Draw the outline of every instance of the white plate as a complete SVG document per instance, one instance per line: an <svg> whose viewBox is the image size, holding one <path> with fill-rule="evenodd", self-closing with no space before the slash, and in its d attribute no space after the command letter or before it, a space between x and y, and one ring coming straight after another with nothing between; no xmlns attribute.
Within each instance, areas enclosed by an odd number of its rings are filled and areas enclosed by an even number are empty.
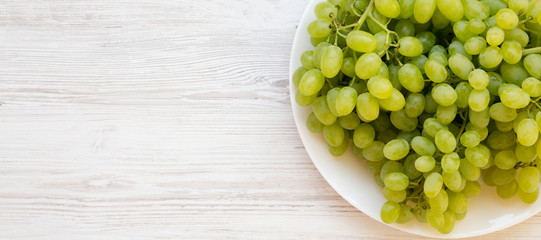
<svg viewBox="0 0 541 240"><path fill-rule="evenodd" d="M373 176L365 166L364 162L355 158L350 149L342 157L334 157L328 152L326 143L321 133L314 134L307 130L306 119L311 111L310 107L299 107L295 101L295 87L290 80L290 92L292 107L297 128L306 149L313 162L324 178L342 197L359 210L376 220L381 222L379 214L380 208L385 201L381 193L381 188L373 181ZM482 184L482 193L477 197L468 199L468 215L462 220L457 222L453 231L449 234L441 234L426 224L413 220L406 224L390 224L391 227L410 233L429 237L444 238L461 238L482 235L506 228L525 220L541 211L541 199L531 205L523 204L517 197L507 200L498 199L494 187L489 187ZM298 26L292 49L290 63L290 78L297 68L301 66L300 57L305 50L313 50L314 47L310 44L310 38L306 30L309 23L316 19L313 10L315 5L323 0L311 0L307 7Z"/></svg>

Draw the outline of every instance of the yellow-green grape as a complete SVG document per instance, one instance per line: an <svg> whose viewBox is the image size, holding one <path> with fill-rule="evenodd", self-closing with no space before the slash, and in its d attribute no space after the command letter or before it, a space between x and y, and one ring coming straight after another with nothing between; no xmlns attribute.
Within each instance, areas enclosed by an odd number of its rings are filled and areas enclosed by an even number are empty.
<svg viewBox="0 0 541 240"><path fill-rule="evenodd" d="M505 32L505 41L509 41L513 40L519 42L521 46L521 47L525 47L529 42L529 36L526 32L519 28L515 28Z"/></svg>
<svg viewBox="0 0 541 240"><path fill-rule="evenodd" d="M446 130L439 130L435 136L435 142L436 146L441 152L446 153L450 153L454 151L456 147L457 142L454 136L450 131Z"/></svg>
<svg viewBox="0 0 541 240"><path fill-rule="evenodd" d="M330 78L334 77L339 73L342 66L343 58L343 53L341 49L339 47L335 46L330 46L325 49L325 50L322 55L320 64L321 72L326 78Z"/></svg>
<svg viewBox="0 0 541 240"><path fill-rule="evenodd" d="M451 71L460 78L467 81L469 73L474 69L474 66L472 62L465 56L461 54L454 54L448 60Z"/></svg>
<svg viewBox="0 0 541 240"><path fill-rule="evenodd" d="M466 181L466 183L465 188L460 192L462 193L468 198L474 197L478 195L480 192L480 185L478 181Z"/></svg>
<svg viewBox="0 0 541 240"><path fill-rule="evenodd" d="M517 157L514 151L512 150L505 150L498 152L495 156L494 160L494 164L500 169L506 170L509 169L513 168L518 161Z"/></svg>
<svg viewBox="0 0 541 240"><path fill-rule="evenodd" d="M472 19L468 21L468 28L472 33L479 34L483 33L486 28L486 24L480 19Z"/></svg>
<svg viewBox="0 0 541 240"><path fill-rule="evenodd" d="M504 41L501 47L502 56L504 61L510 64L515 64L517 63L521 60L522 56L522 48L519 42L515 41Z"/></svg>
<svg viewBox="0 0 541 240"><path fill-rule="evenodd" d="M414 19L419 23L427 23L432 17L436 8L436 0L416 0L414 4L413 13Z"/></svg>
<svg viewBox="0 0 541 240"><path fill-rule="evenodd" d="M469 83L467 82L460 82L455 88L455 90L457 94L457 98L456 103L457 107L461 108L465 108L469 106L469 97L473 89Z"/></svg>
<svg viewBox="0 0 541 240"><path fill-rule="evenodd" d="M325 19L332 20L333 17L337 17L337 10L335 6L328 2L319 2L315 7L314 12L317 18L321 19Z"/></svg>
<svg viewBox="0 0 541 240"><path fill-rule="evenodd" d="M500 130L495 130L490 133L486 142L492 149L497 150L502 150L513 147L515 145L516 139L516 134L512 131L504 132L498 131ZM502 139L504 139L507 141L502 141Z"/></svg>
<svg viewBox="0 0 541 240"><path fill-rule="evenodd" d="M464 48L466 52L467 53L473 55L477 55L481 53L486 47L487 45L486 41L483 37L478 36L474 36L465 41Z"/></svg>
<svg viewBox="0 0 541 240"><path fill-rule="evenodd" d="M329 19L319 19L312 22L308 25L308 32L311 37L316 38L322 38L326 37L330 34L332 29L331 28L332 25Z"/></svg>
<svg viewBox="0 0 541 240"><path fill-rule="evenodd" d="M315 68L320 69L321 63L321 58L324 52L327 47L332 46L331 44L325 41L320 43L315 47L313 58L314 60L314 64Z"/></svg>
<svg viewBox="0 0 541 240"><path fill-rule="evenodd" d="M437 119L444 124L450 124L455 118L457 114L458 110L457 105L455 104L453 104L449 106L444 106L440 105L438 106L436 114Z"/></svg>
<svg viewBox="0 0 541 240"><path fill-rule="evenodd" d="M443 214L444 218L444 221L443 225L439 228L437 228L438 231L443 234L447 234L451 232L454 228L456 221L456 216L454 212L452 211L447 211Z"/></svg>
<svg viewBox="0 0 541 240"><path fill-rule="evenodd" d="M480 69L476 69L472 71L471 71L468 77L469 82L472 87L476 90L480 90L485 89L488 85L489 81L489 77L487 73L484 70Z"/></svg>
<svg viewBox="0 0 541 240"><path fill-rule="evenodd" d="M378 99L378 102L381 108L388 111L398 111L403 108L404 108L405 104L405 99L401 92L394 88L393 89L392 93L390 97L385 99Z"/></svg>
<svg viewBox="0 0 541 240"><path fill-rule="evenodd" d="M434 197L428 198L428 202L431 210L432 210L439 213L443 213L447 210L448 206L448 197L447 193L444 189L440 189L439 193Z"/></svg>
<svg viewBox="0 0 541 240"><path fill-rule="evenodd" d="M397 138L399 139L394 139L388 142L385 146L383 150L384 155L387 159L392 160L399 160L405 157L406 157L409 152L409 145L407 141L403 139ZM410 181L405 181L403 185L403 188L399 189L398 189L399 187L398 186L394 187L390 186L392 190L398 190L402 190L406 188L409 182ZM405 179L408 179L406 175L404 174Z"/></svg>
<svg viewBox="0 0 541 240"><path fill-rule="evenodd" d="M461 20L464 15L464 11L463 6L460 0L437 0L437 7L440 12L448 19L452 22L456 22L460 20Z"/></svg>
<svg viewBox="0 0 541 240"><path fill-rule="evenodd" d="M443 155L441 159L441 165L443 172L450 173L452 173L458 171L460 166L460 158L458 154L454 152L452 153L448 153Z"/></svg>
<svg viewBox="0 0 541 240"><path fill-rule="evenodd" d="M366 53L364 54L357 60L355 68L355 72L358 77L362 79L369 79L374 76L378 73L380 69L382 64L383 64L381 58L376 53L370 52L371 53Z"/></svg>
<svg viewBox="0 0 541 240"><path fill-rule="evenodd" d="M460 164L459 170L462 176L464 176L466 180L471 181L477 181L479 178L481 174L480 173L480 168L471 164L469 161L464 158L462 158Z"/></svg>
<svg viewBox="0 0 541 240"><path fill-rule="evenodd" d="M517 118L517 114L516 109L507 107L507 106L500 102L499 102L490 106L489 113L491 118L497 121L504 122L510 122L516 119Z"/></svg>
<svg viewBox="0 0 541 240"><path fill-rule="evenodd" d="M321 132L323 130L323 126L324 126L317 118L313 112L311 112L307 119L306 123L307 125L308 130L315 133L317 132Z"/></svg>
<svg viewBox="0 0 541 240"><path fill-rule="evenodd" d="M363 156L366 160L371 161L383 161L386 159L385 158L383 154L383 149L385 145L385 143L378 141L374 141L371 143L363 149ZM388 174L383 172L383 169L381 174L381 180L383 180L385 175ZM402 166L399 163L400 167ZM385 167L386 163L384 166Z"/></svg>
<svg viewBox="0 0 541 240"><path fill-rule="evenodd" d="M375 50L372 50L377 53L386 50L390 47L387 45L386 46L387 37L387 33L384 31L382 31L377 33L374 35L377 44ZM392 36L389 36L389 41L393 40L392 39Z"/></svg>
<svg viewBox="0 0 541 240"><path fill-rule="evenodd" d="M500 9L496 14L496 22L499 27L505 30L510 30L514 28L518 25L519 20L517 14L512 10L508 8L503 8L505 9Z"/></svg>
<svg viewBox="0 0 541 240"><path fill-rule="evenodd" d="M491 154L490 149L489 149L485 146L483 144L479 144L478 146L466 148L465 152L465 156L468 161L473 165L480 168L485 166L488 162L490 158Z"/></svg>
<svg viewBox="0 0 541 240"><path fill-rule="evenodd" d="M403 19L408 19L413 16L414 6L415 0L398 0L398 2L400 6L401 9L400 14L398 18Z"/></svg>
<svg viewBox="0 0 541 240"><path fill-rule="evenodd" d="M405 111L406 115L412 118L415 118L419 116L423 113L425 106L425 96L419 93L410 93L405 100Z"/></svg>
<svg viewBox="0 0 541 240"><path fill-rule="evenodd" d="M433 14L431 21L435 29L443 29L449 25L450 21L436 8Z"/></svg>
<svg viewBox="0 0 541 240"><path fill-rule="evenodd" d="M525 193L531 193L539 190L540 173L536 167L529 166L531 167L526 167L521 170L518 175L517 182L520 190Z"/></svg>
<svg viewBox="0 0 541 240"><path fill-rule="evenodd" d="M455 103L457 99L457 94L455 90L449 85L445 83L440 83L438 84L432 88L432 96L435 101L440 105L445 106L449 106Z"/></svg>
<svg viewBox="0 0 541 240"><path fill-rule="evenodd" d="M300 58L302 66L308 70L312 69L315 67L313 63L314 55L313 57L314 53L312 50L308 50L302 53L301 58Z"/></svg>
<svg viewBox="0 0 541 240"><path fill-rule="evenodd" d="M335 147L341 145L343 142L345 132L343 128L337 123L335 123L331 125L327 125L323 126L323 133L324 137L328 144Z"/></svg>
<svg viewBox="0 0 541 240"><path fill-rule="evenodd" d="M292 77L292 81L294 85L298 87L301 80L305 72L306 73L308 71L307 69L303 67L299 67L293 74Z"/></svg>
<svg viewBox="0 0 541 240"><path fill-rule="evenodd" d="M374 4L376 9L383 15L389 18L397 18L400 14L401 9L399 4L397 0L375 0Z"/></svg>
<svg viewBox="0 0 541 240"><path fill-rule="evenodd" d="M541 76L541 54L531 54L527 56L526 56L523 61L524 63L524 67L528 72L530 75L540 80Z"/></svg>
<svg viewBox="0 0 541 240"><path fill-rule="evenodd" d="M507 107L517 109L526 107L530 102L530 96L519 87L515 85L509 86L507 87L502 85L499 90L499 94L501 102Z"/></svg>
<svg viewBox="0 0 541 240"><path fill-rule="evenodd" d="M308 106L313 103L316 98L317 98L317 94L312 95L310 96L306 96L302 95L302 94L298 88L295 95L296 102L299 106L303 106L304 107Z"/></svg>
<svg viewBox="0 0 541 240"><path fill-rule="evenodd" d="M511 182L505 184L499 185L496 186L497 193L500 198L504 199L508 199L512 197L516 194L518 190L518 186L517 181L513 179Z"/></svg>
<svg viewBox="0 0 541 240"><path fill-rule="evenodd" d="M336 121L337 117L333 115L328 106L327 101L326 94L315 99L313 103L312 104L313 111L319 121L325 125L330 125L334 123Z"/></svg>
<svg viewBox="0 0 541 240"><path fill-rule="evenodd" d="M425 83L421 72L415 65L407 63L402 66L398 71L398 78L401 85L406 89L411 92L420 92L424 87Z"/></svg>
<svg viewBox="0 0 541 240"><path fill-rule="evenodd" d="M341 89L338 94L335 100L335 109L339 116L345 116L352 112L356 105L357 101L357 93L355 89L351 87L346 86Z"/></svg>
<svg viewBox="0 0 541 240"><path fill-rule="evenodd" d="M390 97L393 91L393 87L391 82L386 78L378 75L377 75L370 78L367 83L368 91L375 97L379 99L385 99Z"/></svg>
<svg viewBox="0 0 541 240"><path fill-rule="evenodd" d="M464 186L466 180L462 178L459 171L455 171L450 173L444 171L443 173L442 171L442 176L444 183L444 184L449 190L454 191L460 191L460 190L464 183Z"/></svg>
<svg viewBox="0 0 541 240"><path fill-rule="evenodd" d="M475 111L472 109L470 109L469 114L470 122L474 127L479 128L486 128L489 124L490 120L490 116L489 109L488 107L480 111Z"/></svg>
<svg viewBox="0 0 541 240"><path fill-rule="evenodd" d="M462 21L464 20L456 22L453 26L453 32L455 33L456 39L457 37L459 41L464 42L470 38L475 36L478 35L474 33L469 30L468 25L468 21Z"/></svg>
<svg viewBox="0 0 541 240"><path fill-rule="evenodd" d="M300 83L299 84L299 89L302 95L306 96L310 96L318 93L319 91L323 86L325 82L325 78L319 69L313 69L306 72L301 79Z"/></svg>
<svg viewBox="0 0 541 240"><path fill-rule="evenodd" d="M447 70L444 65L437 61L432 59L430 59L425 62L424 69L427 76L430 80L436 83L440 83L445 81L447 79L448 75Z"/></svg>
<svg viewBox="0 0 541 240"><path fill-rule="evenodd" d="M355 51L360 52L371 52L375 50L378 44L375 36L370 33L364 31L358 30L353 30L347 35L346 40L347 46Z"/></svg>
<svg viewBox="0 0 541 240"><path fill-rule="evenodd" d="M431 209L428 209L426 212L426 219L427 221L430 225L431 226L437 229L438 229L442 228L445 222L444 214L438 212Z"/></svg>
<svg viewBox="0 0 541 240"><path fill-rule="evenodd" d="M396 222L399 223L406 223L410 221L414 216L412 212L412 207L408 205L401 205L400 213L399 217Z"/></svg>
<svg viewBox="0 0 541 240"><path fill-rule="evenodd" d="M390 117L391 123L398 129L402 131L406 131L407 132L415 130L418 125L418 119L407 116L404 109L400 109L402 110L391 112Z"/></svg>
<svg viewBox="0 0 541 240"><path fill-rule="evenodd" d="M525 13L528 9L529 5L529 1L527 0L509 0L508 4L510 9L514 11L514 13L519 14L522 9L522 13Z"/></svg>
<svg viewBox="0 0 541 240"><path fill-rule="evenodd" d="M408 36L406 36L399 39L399 46L398 50L401 55L408 57L414 57L419 55L422 54L423 50L423 46L421 42L421 41L414 37Z"/></svg>
<svg viewBox="0 0 541 240"><path fill-rule="evenodd" d="M356 129L359 124L360 126L360 120L356 113L351 112L348 115L341 117L338 118L338 121L341 127L347 130L352 130Z"/></svg>
<svg viewBox="0 0 541 240"><path fill-rule="evenodd" d="M536 143L539 135L539 128L536 121L533 119L522 119L519 124L516 132L517 134L517 139L520 144L526 146L531 146Z"/></svg>
<svg viewBox="0 0 541 240"><path fill-rule="evenodd" d="M479 61L480 65L486 68L494 68L498 66L502 61L503 60L503 56L500 48L496 46L488 46L488 47L481 51L480 55L479 56Z"/></svg>
<svg viewBox="0 0 541 240"><path fill-rule="evenodd" d="M541 96L541 81L533 77L527 77L522 83L522 87L523 91L527 93L531 97L537 97Z"/></svg>
<svg viewBox="0 0 541 240"><path fill-rule="evenodd" d="M421 156L415 160L415 168L420 172L424 172L422 173L429 172L433 169L434 169L436 163L435 159L431 156Z"/></svg>
<svg viewBox="0 0 541 240"><path fill-rule="evenodd" d="M354 145L358 147L359 148L364 148L368 146L373 142L375 138L375 134L376 134L374 129L370 124L366 123L362 123L354 129L353 138Z"/></svg>
<svg viewBox="0 0 541 240"><path fill-rule="evenodd" d="M341 70L343 74L351 78L353 78L355 75L355 62L353 57L348 57L344 58L342 63Z"/></svg>
<svg viewBox="0 0 541 240"><path fill-rule="evenodd" d="M505 33L503 29L497 26L494 26L490 28L486 34L486 40L489 45L493 46L497 46L501 44L504 41L505 37Z"/></svg>
<svg viewBox="0 0 541 240"><path fill-rule="evenodd" d="M378 9L373 9L372 14L372 15L374 19L370 18L370 17L365 20L370 31L370 32L375 33L382 31L384 31L384 30L381 26L376 23L376 21L380 23L386 23L388 20L388 18L386 17L378 11L376 10Z"/></svg>
<svg viewBox="0 0 541 240"><path fill-rule="evenodd" d="M388 201L383 204L380 213L381 220L385 223L392 223L396 221L399 217L400 213L400 206L397 202Z"/></svg>
<svg viewBox="0 0 541 240"><path fill-rule="evenodd" d="M518 194L520 199L525 203L530 204L534 203L537 199L539 194L539 189L538 189L531 193L528 193L524 192L520 189L518 189Z"/></svg>
<svg viewBox="0 0 541 240"><path fill-rule="evenodd" d="M440 174L436 172L431 172L426 178L424 184L423 191L427 197L432 198L436 197L439 193L442 188L443 184L443 180L441 174Z"/></svg>
<svg viewBox="0 0 541 240"><path fill-rule="evenodd" d="M482 20L488 18L490 14L490 9L488 5L484 2L483 1L471 0L465 0L463 1L462 1L464 9L464 13L465 17L469 20L477 19Z"/></svg>
<svg viewBox="0 0 541 240"><path fill-rule="evenodd" d="M357 99L357 106L363 106L358 108L357 109L357 113L360 119L364 121L365 122L369 122L374 120L377 119L380 113L380 109L378 101L376 97L375 97L371 94L367 92L360 94Z"/></svg>

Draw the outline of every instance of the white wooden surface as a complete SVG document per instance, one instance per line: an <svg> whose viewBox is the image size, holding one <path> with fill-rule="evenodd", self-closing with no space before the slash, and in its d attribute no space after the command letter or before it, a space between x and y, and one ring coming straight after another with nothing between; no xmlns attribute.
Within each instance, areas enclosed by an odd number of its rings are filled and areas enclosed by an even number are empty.
<svg viewBox="0 0 541 240"><path fill-rule="evenodd" d="M288 60L296 26L308 1L264 0L210 0L206 1L100 0L83 1L55 0L0 0L0 168L0 239L338 239L418 239L418 237L400 232L371 219L355 209L333 191L316 170L305 151L296 131L290 106L288 84ZM477 239L540 239L541 214L523 223Z"/></svg>

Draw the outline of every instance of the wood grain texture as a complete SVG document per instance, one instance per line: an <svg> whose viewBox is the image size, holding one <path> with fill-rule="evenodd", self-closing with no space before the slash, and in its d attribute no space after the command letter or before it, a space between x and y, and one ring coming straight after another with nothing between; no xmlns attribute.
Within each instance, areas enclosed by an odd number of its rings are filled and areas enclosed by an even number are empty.
<svg viewBox="0 0 541 240"><path fill-rule="evenodd" d="M146 0L26 1L5 0L0 3L0 163L0 239L348 239L419 239L379 223L356 210L331 189L311 162L298 136L291 111L288 86L288 62L296 25L308 1L263 0L155 1ZM520 224L477 239L540 239L541 214Z"/></svg>

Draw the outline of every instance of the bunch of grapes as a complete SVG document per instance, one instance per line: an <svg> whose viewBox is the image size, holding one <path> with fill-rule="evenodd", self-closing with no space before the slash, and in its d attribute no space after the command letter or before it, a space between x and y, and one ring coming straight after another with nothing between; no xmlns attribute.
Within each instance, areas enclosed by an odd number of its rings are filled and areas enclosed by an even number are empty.
<svg viewBox="0 0 541 240"><path fill-rule="evenodd" d="M317 4L314 11L317 19L308 25L308 30L314 50L304 51L300 60L303 65L294 72L292 79L297 88L295 98L298 105L312 107L313 112L308 116L307 125L311 132L322 132L331 154L337 156L342 155L351 146L355 156L366 160L366 164L387 200L379 212L384 223L405 223L414 218L429 224L442 233L451 233L456 221L466 217L468 198L478 195L480 190L479 178L488 185L496 187L498 196L505 199L518 195L524 203L534 203L538 197L541 165L541 143L539 139L541 120L541 80L541 0L329 0Z"/></svg>

